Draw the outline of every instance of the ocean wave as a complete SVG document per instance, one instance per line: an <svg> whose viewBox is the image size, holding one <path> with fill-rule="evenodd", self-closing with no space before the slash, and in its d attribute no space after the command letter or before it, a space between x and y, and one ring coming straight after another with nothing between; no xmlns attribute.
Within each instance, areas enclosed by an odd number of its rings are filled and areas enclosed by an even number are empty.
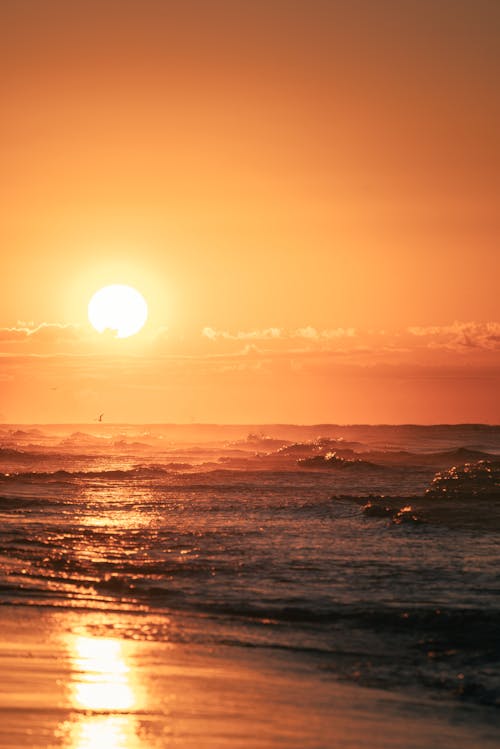
<svg viewBox="0 0 500 749"><path fill-rule="evenodd" d="M160 465L155 464L122 469L87 470L88 471L59 469L54 471L33 471L0 473L0 481L71 481L75 479L105 479L116 480L157 478L192 468L192 464L172 462Z"/></svg>
<svg viewBox="0 0 500 749"><path fill-rule="evenodd" d="M462 466L454 466L446 471L437 473L432 481L431 485L426 491L426 496L436 498L496 497L500 499L500 460L495 461L487 460L480 460L474 463L466 463Z"/></svg>
<svg viewBox="0 0 500 749"><path fill-rule="evenodd" d="M430 485L422 495L405 496L373 495L366 497L352 497L351 500L361 504L364 515L368 517L384 519L395 525L429 523L446 525L457 528L472 528L494 530L500 530L500 461L481 461L470 463L441 472L436 473ZM331 499L349 499L344 496L335 496Z"/></svg>
<svg viewBox="0 0 500 749"><path fill-rule="evenodd" d="M76 432L60 441L57 446L64 448L71 448L88 447L99 450L104 449L110 449L119 451L138 450L151 450L153 446L149 443L137 441L131 441L121 436L97 436L85 433Z"/></svg>
<svg viewBox="0 0 500 749"><path fill-rule="evenodd" d="M62 447L71 447L75 445L88 445L97 447L109 444L111 440L110 437L93 435L85 432L77 431L62 439L58 444Z"/></svg>
<svg viewBox="0 0 500 749"><path fill-rule="evenodd" d="M494 459L498 456L483 451L475 450L465 447L459 447L451 450L432 452L413 452L406 450L369 450L365 452L360 452L354 453L358 458L381 465L393 466L391 465L414 467L434 467L446 468L458 464L474 461L490 459ZM340 453L343 457L345 453Z"/></svg>
<svg viewBox="0 0 500 749"><path fill-rule="evenodd" d="M20 429L4 429L0 431L0 434L8 436L10 438L18 439L22 439L34 437L44 437L44 432L37 428L31 428L26 430Z"/></svg>
<svg viewBox="0 0 500 749"><path fill-rule="evenodd" d="M291 444L289 440L276 438L270 436L262 433L249 433L245 440L237 440L227 443L229 447L243 448L244 453L249 449L270 450L273 448L282 448L287 445Z"/></svg>
<svg viewBox="0 0 500 749"><path fill-rule="evenodd" d="M372 467L423 468L446 469L454 465L481 460L493 460L498 457L494 454L463 447L454 448L450 450L431 452L412 452L408 450L394 449L375 450L371 449L360 450L361 445L357 443L346 443L341 441L321 438L313 442L292 443L272 451L219 456L217 463L237 469L250 470L254 467L265 470L272 468L289 470L294 466L301 468L327 468Z"/></svg>
<svg viewBox="0 0 500 749"><path fill-rule="evenodd" d="M203 610L235 617L287 623L297 622L310 623L333 623L341 621L366 628L394 633L407 631L439 633L471 645L478 644L480 635L483 643L488 640L498 649L498 619L500 611L491 609L487 611L482 609L426 606L388 605L373 606L360 603L346 604L339 603L323 607L314 607L297 604L279 604L263 606L251 605L242 602L237 604L223 604L214 602L199 605Z"/></svg>
<svg viewBox="0 0 500 749"><path fill-rule="evenodd" d="M46 460L49 458L66 457L61 453L49 452L45 449L34 446L28 446L28 448L0 447L0 460L29 461L39 461Z"/></svg>
<svg viewBox="0 0 500 749"><path fill-rule="evenodd" d="M90 461L101 457L94 452L78 453L74 452L70 453L59 450L50 449L37 445L30 444L20 447L0 447L0 461L4 466L21 464L46 463L52 462L61 464L70 461Z"/></svg>
<svg viewBox="0 0 500 749"><path fill-rule="evenodd" d="M362 447L362 443L351 441L347 441L342 438L320 437L313 441L289 443L283 446L270 455L281 456L306 457L325 453L333 451L352 454L354 448L358 448Z"/></svg>
<svg viewBox="0 0 500 749"><path fill-rule="evenodd" d="M35 509L36 510L42 510L51 506L55 506L59 507L63 505L73 506L74 502L72 500L59 496L55 497L23 496L18 496L0 495L0 512L9 512L19 510L23 511Z"/></svg>
<svg viewBox="0 0 500 749"><path fill-rule="evenodd" d="M316 455L312 457L298 459L297 463L300 467L309 468L344 469L377 469L381 466L359 458L346 458L342 457L336 452L328 452L323 455Z"/></svg>

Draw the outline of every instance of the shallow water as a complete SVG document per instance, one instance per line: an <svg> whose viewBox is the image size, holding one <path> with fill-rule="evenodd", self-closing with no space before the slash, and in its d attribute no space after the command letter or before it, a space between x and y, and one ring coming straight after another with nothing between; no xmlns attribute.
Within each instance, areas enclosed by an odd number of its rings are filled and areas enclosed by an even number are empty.
<svg viewBox="0 0 500 749"><path fill-rule="evenodd" d="M0 602L5 604L96 612L131 612L126 637L212 647L257 648L261 652L286 653L330 678L388 690L412 689L426 697L480 704L495 712L500 705L500 581L500 513L499 478L500 428L476 425L447 427L266 427L247 437L245 428L197 427L98 425L88 427L3 427L0 433ZM363 511L367 502L383 511ZM102 635L107 625L100 619L96 627Z"/></svg>

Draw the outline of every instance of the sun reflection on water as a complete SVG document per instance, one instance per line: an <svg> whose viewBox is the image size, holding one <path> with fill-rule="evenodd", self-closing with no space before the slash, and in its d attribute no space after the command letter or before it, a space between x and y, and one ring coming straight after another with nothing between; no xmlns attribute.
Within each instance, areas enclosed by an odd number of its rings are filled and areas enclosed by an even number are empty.
<svg viewBox="0 0 500 749"><path fill-rule="evenodd" d="M87 710L130 710L135 704L136 700L129 681L129 668L123 656L122 649L123 645L119 640L84 637L76 637L74 644L74 666L80 674L80 680L74 684L74 700L76 705Z"/></svg>
<svg viewBox="0 0 500 749"><path fill-rule="evenodd" d="M91 716L74 726L71 735L71 749L139 749L140 745L136 736L135 721L126 715Z"/></svg>
<svg viewBox="0 0 500 749"><path fill-rule="evenodd" d="M134 672L125 652L127 643L122 640L110 638L78 636L71 636L69 645L73 674L71 689L71 702L75 711L75 718L65 727L70 749L140 749L142 744L137 735L137 711L139 707L138 691L134 681Z"/></svg>

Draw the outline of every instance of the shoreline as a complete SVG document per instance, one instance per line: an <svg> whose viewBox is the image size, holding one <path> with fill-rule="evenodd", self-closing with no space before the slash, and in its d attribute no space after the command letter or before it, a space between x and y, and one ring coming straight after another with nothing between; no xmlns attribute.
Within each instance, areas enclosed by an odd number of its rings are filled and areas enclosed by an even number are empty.
<svg viewBox="0 0 500 749"><path fill-rule="evenodd" d="M304 661L285 654L238 647L172 643L155 637L154 615L142 614L140 638L127 624L131 615L103 612L98 614L5 605L0 608L0 623L3 635L0 647L0 748L17 749L22 745L34 749L153 749L160 747L223 749L349 749L433 749L434 745L446 749L493 749L497 744L498 716L480 707L422 698L343 683Z"/></svg>

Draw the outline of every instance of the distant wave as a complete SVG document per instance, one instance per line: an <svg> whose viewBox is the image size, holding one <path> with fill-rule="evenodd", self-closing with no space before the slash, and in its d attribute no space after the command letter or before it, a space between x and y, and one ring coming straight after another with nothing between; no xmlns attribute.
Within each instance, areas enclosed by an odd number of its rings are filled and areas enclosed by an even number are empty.
<svg viewBox="0 0 500 749"><path fill-rule="evenodd" d="M397 465L419 467L433 466L438 467L445 467L470 461L475 461L483 459L494 459L498 456L483 451L473 450L466 447L459 447L451 450L432 452L413 452L406 450L371 450L364 452L357 452L356 456L365 460L381 465Z"/></svg>
<svg viewBox="0 0 500 749"><path fill-rule="evenodd" d="M339 451L352 453L354 448L358 448L362 446L361 442L347 441L342 438L320 437L313 441L289 443L284 445L275 452L275 455L300 457L317 454L324 454L331 451Z"/></svg>
<svg viewBox="0 0 500 749"><path fill-rule="evenodd" d="M88 460L98 456L92 453L70 453L57 450L56 451L34 445L28 445L25 447L0 447L0 459L4 464L10 461L17 463L26 463L54 461L67 461L69 457L73 460Z"/></svg>
<svg viewBox="0 0 500 749"><path fill-rule="evenodd" d="M412 452L408 450L394 449L376 450L372 449L360 450L360 443L348 443L335 440L320 439L314 442L290 444L271 452L264 454L257 454L246 459L264 463L284 463L293 459L301 467L320 467L335 468L358 466L397 466L446 468L456 464L485 459L495 459L497 455L478 450L474 450L467 447L460 447L445 451L427 452Z"/></svg>
<svg viewBox="0 0 500 749"><path fill-rule="evenodd" d="M338 455L337 452L328 452L323 455L316 455L311 457L298 459L297 463L300 467L309 468L346 469L376 469L381 467L375 464L359 458L345 458Z"/></svg>
<svg viewBox="0 0 500 749"><path fill-rule="evenodd" d="M45 460L49 457L56 457L63 455L60 453L49 453L48 451L41 449L22 449L10 447L0 447L0 460L20 460L24 461L31 460Z"/></svg>
<svg viewBox="0 0 500 749"><path fill-rule="evenodd" d="M151 444L137 441L130 441L121 436L114 437L108 436L96 436L91 434L80 432L75 432L58 443L60 447L67 448L80 447L90 447L100 449L112 448L114 450L126 450L130 449L147 450L151 449Z"/></svg>
<svg viewBox="0 0 500 749"><path fill-rule="evenodd" d="M60 446L72 446L76 444L81 445L101 446L104 444L109 444L110 440L109 438L102 436L98 436L83 432L77 430L59 442Z"/></svg>
<svg viewBox="0 0 500 749"><path fill-rule="evenodd" d="M167 463L163 465L156 465L138 466L127 469L112 469L83 471L79 470L73 471L62 469L54 471L33 471L4 473L0 473L0 480L4 481L25 480L45 480L60 481L78 479L112 479L114 480L136 478L151 478L160 477L171 473L191 469L192 465L188 463Z"/></svg>

